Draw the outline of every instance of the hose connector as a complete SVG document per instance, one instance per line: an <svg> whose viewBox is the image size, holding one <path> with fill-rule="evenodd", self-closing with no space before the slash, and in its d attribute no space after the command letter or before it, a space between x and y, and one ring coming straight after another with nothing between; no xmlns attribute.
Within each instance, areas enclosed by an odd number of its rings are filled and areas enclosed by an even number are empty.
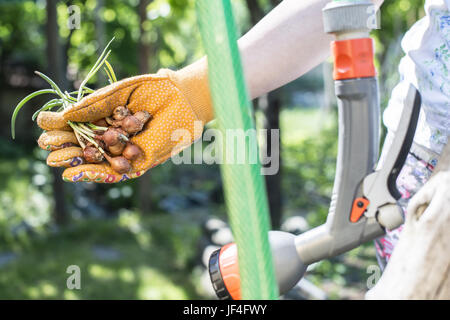
<svg viewBox="0 0 450 320"><path fill-rule="evenodd" d="M370 31L379 27L377 12L375 5L369 0L343 0L330 2L323 10L323 16L325 32L335 34L336 40L332 42L331 47L334 59L334 80L340 80L376 77L376 72L374 62L374 46L373 41L370 37Z"/></svg>
<svg viewBox="0 0 450 320"><path fill-rule="evenodd" d="M379 29L379 18L378 11L373 3L368 0L344 0L340 1L329 2L323 10L324 29L326 33L332 33L338 36L341 34L360 32L368 34L372 29Z"/></svg>

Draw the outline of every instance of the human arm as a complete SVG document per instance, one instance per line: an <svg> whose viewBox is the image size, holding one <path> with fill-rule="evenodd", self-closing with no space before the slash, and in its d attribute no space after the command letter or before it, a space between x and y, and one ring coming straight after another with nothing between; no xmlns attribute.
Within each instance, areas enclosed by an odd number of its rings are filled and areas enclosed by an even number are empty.
<svg viewBox="0 0 450 320"><path fill-rule="evenodd" d="M308 0L304 1L292 0L284 0L238 41L247 86L251 98L255 98L271 91L301 76L325 60L330 54L329 44L333 37L323 32L322 9L330 0Z"/></svg>
<svg viewBox="0 0 450 320"><path fill-rule="evenodd" d="M324 32L322 16L322 9L331 0L284 0L238 41L246 81L251 98L255 98L271 91L301 76L325 60L330 55L330 42L334 38ZM372 0L378 9L385 0Z"/></svg>
<svg viewBox="0 0 450 320"><path fill-rule="evenodd" d="M67 121L84 122L95 121L105 117L117 106L126 104L132 107L134 112L143 109L152 114L154 118L135 142L144 150L145 157L137 163L133 163L133 173L139 172L138 176L150 168L168 159L179 144L173 140L172 132L184 128L190 135L186 143L190 143L200 135L194 124L196 119L203 124L213 119L213 112L208 83L207 58L203 58L179 71L161 70L155 75L147 75L130 78L98 90L63 112L57 113L51 112L41 113L38 118L38 124L46 131L60 130L65 126ZM323 32L321 9L329 0L285 0L239 40L239 44L246 81L252 98L268 92L302 75L324 60L328 54L331 37ZM83 179L97 181L98 173L103 173L102 178L113 176L116 182L128 178L114 173L107 164L95 165L88 164L66 169L64 177L69 181ZM48 164L55 166L72 166L74 155L81 156L81 149L64 150L49 154ZM63 146L64 140L53 134L50 139L45 135L41 147L48 149L53 142Z"/></svg>

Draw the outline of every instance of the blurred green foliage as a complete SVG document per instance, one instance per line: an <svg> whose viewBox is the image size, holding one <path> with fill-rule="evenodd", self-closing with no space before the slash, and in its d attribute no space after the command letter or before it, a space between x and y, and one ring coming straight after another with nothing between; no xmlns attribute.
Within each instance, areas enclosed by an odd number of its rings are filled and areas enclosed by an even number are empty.
<svg viewBox="0 0 450 320"><path fill-rule="evenodd" d="M41 161L31 160L25 157L13 160L0 159L0 243L8 245L15 249L20 250L25 245L29 244L29 233L42 233L47 225L51 222L52 203L50 195L51 189L49 182L49 168Z"/></svg>
<svg viewBox="0 0 450 320"><path fill-rule="evenodd" d="M282 182L287 208L306 216L311 226L316 226L325 222L334 180L337 151L337 112L326 114L322 111L316 110L308 110L302 111L293 109L283 111L281 117L283 126L281 129L286 138L282 137L283 178Z"/></svg>
<svg viewBox="0 0 450 320"><path fill-rule="evenodd" d="M91 209L72 209L72 222L66 227L58 228L52 224L52 176L45 162L45 152L27 147L35 142L36 135L12 143L9 136L0 136L0 259L0 298L119 299L199 298L198 279L192 272L192 260L196 253L200 232L199 221L190 213L183 216L165 213L164 201L174 204L173 193L181 200L191 197L193 191L206 194L215 200L198 206L209 213L225 217L218 166L190 165L175 166L169 163L152 170L152 188L151 197L156 209L148 217L137 211L138 182L132 181L115 186L97 186L97 192L103 196L95 201L113 215L107 218L94 219L85 213ZM106 42L115 36L110 60L119 78L138 74L138 60L139 42L150 47L150 73L162 67L179 68L199 58L203 53L195 19L194 0L152 0L146 9L147 18L140 33L138 9L139 0L75 0L57 2L60 42L67 68L66 76L72 87L84 76ZM285 216L301 214L306 217L311 226L320 225L326 218L334 177L337 147L337 122L335 113L325 115L316 109L309 110L287 105L281 114L282 136L282 185ZM0 1L0 98L17 91L17 100L23 96L23 90L31 90L40 85L32 81L33 71L47 69L45 27L46 17L45 0ZM400 40L403 34L423 13L423 0L385 0L381 21L382 29L375 32L377 51L377 66L380 72L383 107L387 102L392 88L398 80L397 65L402 55ZM318 263L309 275L316 284L331 287L331 298L339 298L344 285L364 292L367 265L375 264L373 246L368 244L343 256ZM79 265L83 271L82 291L65 290L66 269L69 264ZM250 28L249 16L244 0L232 0L241 34ZM81 29L69 30L67 23L69 5L78 5L81 13ZM321 86L318 82L304 81L302 90L313 90ZM74 186L68 186L67 203L73 203ZM12 105L0 105L0 112L9 115ZM271 1L259 1L266 13ZM11 70L29 79L21 81ZM2 122L6 128L10 116L5 116ZM34 110L39 106L31 104L25 107ZM5 257L14 257L6 263Z"/></svg>
<svg viewBox="0 0 450 320"><path fill-rule="evenodd" d="M88 219L54 233L50 232L45 235L34 235L31 242L19 252L15 252L14 260L1 267L0 278L0 299L197 299L201 297L198 292L198 281L189 266L196 252L196 246L200 233L196 224L191 218L180 216L175 219L170 216L156 215L149 217L143 217L135 212L123 210L117 219L102 220ZM66 280L71 275L65 272L69 265L78 265L81 271L81 290L69 290L66 286ZM0 253L6 246L2 243L0 247Z"/></svg>
<svg viewBox="0 0 450 320"><path fill-rule="evenodd" d="M316 109L285 109L281 114L283 173L282 185L283 189L285 216L296 215L303 215L311 228L325 223L327 217L335 175L338 138L337 115L336 110L328 114ZM368 277L367 268L372 265L377 265L374 245L369 242L347 253L328 260L321 261L313 265L306 274L307 278L315 284L326 291L330 299L340 299L344 298L363 299L364 293L367 289L366 282Z"/></svg>
<svg viewBox="0 0 450 320"><path fill-rule="evenodd" d="M18 61L22 63L32 65L38 63L42 65L45 57L42 52L45 41L44 24L46 19L45 12L42 7L42 1L40 6L33 1L10 2L9 1L0 3L1 8L0 13L0 57L2 62L11 59Z"/></svg>
<svg viewBox="0 0 450 320"><path fill-rule="evenodd" d="M372 34L375 40L376 46L376 56L377 68L379 72L381 96L381 100L382 108L386 106L393 88L399 80L398 65L404 54L401 48L401 40L407 30L425 14L424 9L425 0L385 0L381 8L381 19L380 23L381 29L375 30Z"/></svg>
<svg viewBox="0 0 450 320"><path fill-rule="evenodd" d="M66 50L69 65L68 74L74 80L82 78L83 74L95 61L99 52L114 35L116 39L111 48L113 51L110 60L120 78L138 74L138 42L151 46L150 67L153 72L162 67L179 68L204 55L196 22L194 0L157 0L149 1L146 17L141 35L137 7L140 0L103 0L99 2L94 0L58 1L57 7L60 41ZM9 1L0 3L0 56L3 61L13 59L23 63L25 59L35 68L43 70L46 66L45 55L45 0L36 1ZM244 1L233 1L239 26L243 29L248 27L248 16ZM81 12L79 29L69 29L68 21L71 12L67 9L71 6L77 6ZM99 23L106 33L99 35L97 31ZM103 4L101 8L96 8L99 3Z"/></svg>

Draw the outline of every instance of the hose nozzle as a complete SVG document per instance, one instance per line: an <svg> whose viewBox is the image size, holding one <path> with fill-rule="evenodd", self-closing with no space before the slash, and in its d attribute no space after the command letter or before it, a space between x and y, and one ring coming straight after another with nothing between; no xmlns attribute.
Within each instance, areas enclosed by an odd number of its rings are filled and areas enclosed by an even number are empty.
<svg viewBox="0 0 450 320"><path fill-rule="evenodd" d="M274 261L275 274L280 294L284 294L295 286L302 277L307 268L299 257L295 245L295 235L286 232L276 231L269 231L269 241ZM237 247L235 243L231 243L212 253L209 262L209 272L213 288L219 299L226 300L230 299L237 300L241 300L240 278Z"/></svg>

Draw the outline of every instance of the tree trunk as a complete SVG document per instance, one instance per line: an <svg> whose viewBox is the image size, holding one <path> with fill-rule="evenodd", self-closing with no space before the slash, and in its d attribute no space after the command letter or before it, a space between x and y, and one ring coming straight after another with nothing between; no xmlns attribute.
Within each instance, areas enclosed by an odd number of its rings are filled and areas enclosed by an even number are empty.
<svg viewBox="0 0 450 320"><path fill-rule="evenodd" d="M150 68L149 65L151 49L150 44L146 41L145 36L145 31L143 25L147 17L147 13L146 9L150 2L150 0L140 0L139 3L138 10L140 30L140 36L138 46L138 66L140 74L146 74L150 72ZM147 174L143 175L139 180L139 197L138 195L139 202L138 206L142 214L148 214L151 210L151 174L147 172Z"/></svg>
<svg viewBox="0 0 450 320"><path fill-rule="evenodd" d="M46 32L47 42L47 50L48 72L49 76L57 83L64 87L65 87L64 80L65 79L64 72L62 68L61 53L61 49L59 41L59 36L57 20L56 0L47 0L46 8L47 14ZM64 184L61 177L62 171L60 168L51 168L51 172L53 177L53 183L52 183L54 203L54 210L53 214L55 223L60 225L66 223L68 218L65 201Z"/></svg>
<svg viewBox="0 0 450 320"><path fill-rule="evenodd" d="M138 46L138 55L139 73L148 73L150 68L149 69L149 64L151 48L148 42L145 37L144 23L146 20L147 14L146 7L150 4L150 0L139 0L138 12L140 24L140 36Z"/></svg>
<svg viewBox="0 0 450 320"><path fill-rule="evenodd" d="M268 102L266 106L263 110L263 129L267 130L265 145L266 147L266 155L272 159L272 163L267 163L267 161L263 158L264 167L269 167L274 165L273 158L278 157L275 161L277 161L279 170L274 174L265 175L266 186L268 198L271 220L273 229L279 229L281 224L282 212L281 180L281 143L279 131L280 129L280 121L279 117L281 106L281 102L279 89L268 94ZM278 130L278 140L274 145L273 143L272 134L274 134L273 130ZM278 145L279 149L275 150Z"/></svg>
<svg viewBox="0 0 450 320"><path fill-rule="evenodd" d="M369 299L450 299L450 198L448 194L450 187L450 143L448 143L431 178L440 179L428 182L438 185L436 189L428 189L432 198L428 207L424 206L413 212L409 212L399 241L381 278L373 289L368 292L365 298ZM431 186L426 184L423 189ZM435 206L440 204L442 208Z"/></svg>
<svg viewBox="0 0 450 320"><path fill-rule="evenodd" d="M281 106L281 97L280 90L275 90L267 95L267 103L258 103L261 111L263 120L262 129L267 129L267 136L264 137L265 141L261 143L267 147L266 155L273 157L271 152L273 152L271 143L272 139L272 130L280 130L279 117ZM275 174L265 176L267 194L272 225L272 229L277 229L280 227L282 215L281 178L281 154L280 152L278 162L280 170ZM247 0L247 6L249 10L252 27L264 17L265 13L258 0ZM272 8L276 6L280 1L278 0L271 0L270 3ZM281 147L281 141L277 144ZM265 167L272 165L270 164L266 164ZM263 159L264 164L266 159Z"/></svg>
<svg viewBox="0 0 450 320"><path fill-rule="evenodd" d="M250 14L250 18L252 26L256 25L260 19L261 20L264 16L264 12L260 6L258 0L247 0L247 6Z"/></svg>
<svg viewBox="0 0 450 320"><path fill-rule="evenodd" d="M97 0L96 5L94 11L95 33L98 46L98 50L97 54L100 56L106 44L106 38L105 24L103 20L100 15L100 11L104 6L104 0ZM97 79L96 84L97 82L97 87L102 87L107 81L107 77L104 72L98 72L96 77Z"/></svg>

